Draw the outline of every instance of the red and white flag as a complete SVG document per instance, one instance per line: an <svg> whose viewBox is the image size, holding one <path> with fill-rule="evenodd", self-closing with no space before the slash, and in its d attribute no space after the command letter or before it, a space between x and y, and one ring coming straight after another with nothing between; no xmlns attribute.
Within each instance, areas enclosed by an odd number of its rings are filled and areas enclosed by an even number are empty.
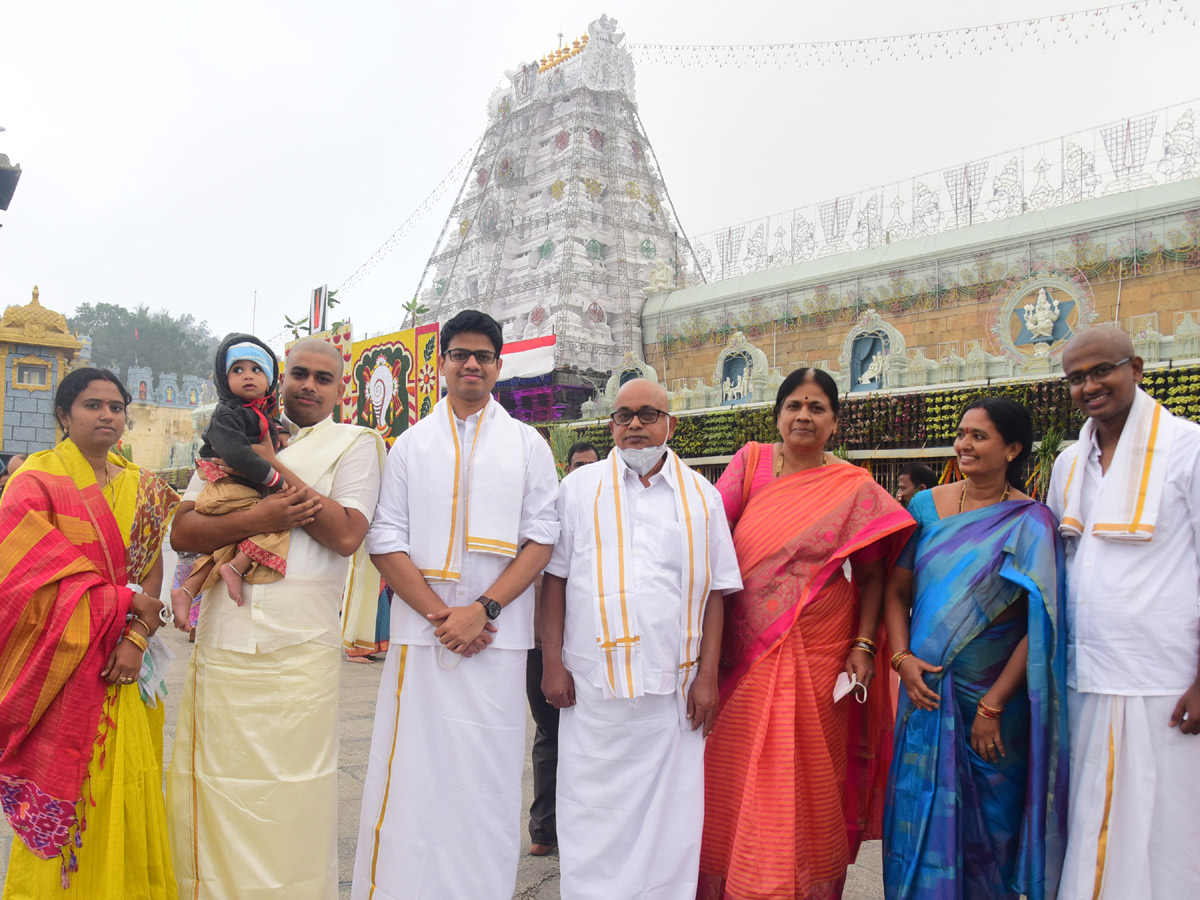
<svg viewBox="0 0 1200 900"><path fill-rule="evenodd" d="M314 334L326 330L326 325L328 302L328 286L324 285L311 292L309 320L310 333Z"/></svg>
<svg viewBox="0 0 1200 900"><path fill-rule="evenodd" d="M521 377L526 378L544 375L552 371L555 364L555 335L548 336L508 343L504 345L501 356L503 363L499 378L503 380Z"/></svg>

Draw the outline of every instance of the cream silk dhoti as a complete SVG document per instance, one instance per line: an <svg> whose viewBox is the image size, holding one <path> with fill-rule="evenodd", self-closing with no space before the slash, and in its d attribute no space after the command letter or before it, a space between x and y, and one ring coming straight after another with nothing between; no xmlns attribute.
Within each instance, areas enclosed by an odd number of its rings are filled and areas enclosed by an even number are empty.
<svg viewBox="0 0 1200 900"><path fill-rule="evenodd" d="M1200 736L1190 736L1167 726L1178 696L1122 696L1071 691L1068 697L1071 745L1071 781L1068 844L1059 894L1059 900L1180 900L1200 893L1200 815L1196 810L1196 798L1200 796Z"/></svg>
<svg viewBox="0 0 1200 900"><path fill-rule="evenodd" d="M575 705L561 710L556 808L562 900L695 900L704 810L704 743L701 730L681 730L679 706L673 694L647 694L635 699L605 699L602 691L579 677L575 679Z"/></svg>
<svg viewBox="0 0 1200 900"><path fill-rule="evenodd" d="M336 900L338 895L337 820L338 699L340 651L335 647L309 642L268 653L246 654L195 645L178 719L173 761L167 775L167 803L172 847L181 900Z"/></svg>
<svg viewBox="0 0 1200 900"><path fill-rule="evenodd" d="M525 685L526 650L490 648L467 660L445 650L440 666L438 645L391 645L381 682L362 805L352 893L353 900L509 900L514 894L521 842L520 825L526 730Z"/></svg>

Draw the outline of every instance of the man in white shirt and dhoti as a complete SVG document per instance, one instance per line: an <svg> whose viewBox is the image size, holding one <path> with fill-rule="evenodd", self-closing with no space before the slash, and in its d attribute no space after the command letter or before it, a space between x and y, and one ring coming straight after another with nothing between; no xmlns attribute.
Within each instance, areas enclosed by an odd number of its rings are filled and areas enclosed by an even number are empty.
<svg viewBox="0 0 1200 900"><path fill-rule="evenodd" d="M665 446L674 425L662 386L640 378L626 383L617 394L611 427L616 447L606 459L572 474L561 486L558 507L562 533L542 582L543 685L547 699L561 709L557 803L562 898L566 900L654 899L693 900L697 890L704 798L703 739L711 729L718 708L717 675L723 617L723 595L742 588L740 574L722 502L715 488Z"/></svg>
<svg viewBox="0 0 1200 900"><path fill-rule="evenodd" d="M468 309L444 324L441 334L442 368L448 392L429 415L401 435L388 455L376 517L366 541L373 560L401 602L392 603L391 646L381 683L363 799L352 895L357 900L397 900L401 898L510 900L516 885L526 730L525 675L527 652L533 645L533 580L548 560L559 531L555 507L558 485L552 453L541 434L512 418L490 394L502 368L502 331L493 318Z"/></svg>
<svg viewBox="0 0 1200 900"><path fill-rule="evenodd" d="M1078 333L1066 346L1062 360L1072 399L1088 417L1078 441L1056 460L1047 501L1060 520L1068 561L1068 705L1072 763L1067 852L1058 897L1062 900L1176 900L1200 893L1200 594L1200 425L1175 417L1137 386L1144 368L1127 335L1114 327L1096 327Z"/></svg>
<svg viewBox="0 0 1200 900"><path fill-rule="evenodd" d="M234 604L220 579L203 597L193 653L179 715L173 756L167 776L167 808L172 857L182 899L215 900L286 897L290 900L335 900L338 894L337 835L338 692L343 629L338 617L353 555L360 583L369 565L365 552L358 552L374 511L385 452L381 439L369 429L333 422L332 413L344 387L341 351L321 339L308 339L294 345L287 358L280 390L291 442L276 456L268 444L258 450L284 478L287 487L245 511L205 517L193 508L202 483L194 477L175 518L171 539L175 548L206 553L260 533L291 529L286 576L271 584L245 584L242 605Z"/></svg>

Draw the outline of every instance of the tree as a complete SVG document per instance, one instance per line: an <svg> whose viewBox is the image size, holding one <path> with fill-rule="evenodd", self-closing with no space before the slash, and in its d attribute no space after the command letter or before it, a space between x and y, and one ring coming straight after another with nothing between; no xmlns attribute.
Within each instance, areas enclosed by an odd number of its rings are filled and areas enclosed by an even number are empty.
<svg viewBox="0 0 1200 900"><path fill-rule="evenodd" d="M425 307L417 296L414 296L412 300L404 303L402 308L406 311L405 321L407 322L411 320L411 324L415 325L417 317L428 313L429 309Z"/></svg>
<svg viewBox="0 0 1200 900"><path fill-rule="evenodd" d="M196 322L191 313L175 317L165 311L152 312L143 304L132 310L113 303L84 304L78 307L74 316L68 318L68 326L78 334L90 336L92 340L92 359L94 364L120 372L132 365L148 366L155 374L170 373L211 377L213 373L213 359L220 339L209 331L207 322Z"/></svg>
<svg viewBox="0 0 1200 900"><path fill-rule="evenodd" d="M295 340L299 340L301 336L301 329L306 330L306 333L311 334L311 330L309 327L309 317L306 316L301 319L293 320L289 317L285 315L285 328L291 332Z"/></svg>

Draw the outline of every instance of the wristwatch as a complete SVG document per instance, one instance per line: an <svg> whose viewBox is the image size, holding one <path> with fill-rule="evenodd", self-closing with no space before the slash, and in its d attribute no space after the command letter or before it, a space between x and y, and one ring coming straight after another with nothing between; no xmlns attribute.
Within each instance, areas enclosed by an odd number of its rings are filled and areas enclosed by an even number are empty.
<svg viewBox="0 0 1200 900"><path fill-rule="evenodd" d="M500 604L495 600L483 594L474 601L483 605L486 615L489 620L494 620L500 615L502 608Z"/></svg>

